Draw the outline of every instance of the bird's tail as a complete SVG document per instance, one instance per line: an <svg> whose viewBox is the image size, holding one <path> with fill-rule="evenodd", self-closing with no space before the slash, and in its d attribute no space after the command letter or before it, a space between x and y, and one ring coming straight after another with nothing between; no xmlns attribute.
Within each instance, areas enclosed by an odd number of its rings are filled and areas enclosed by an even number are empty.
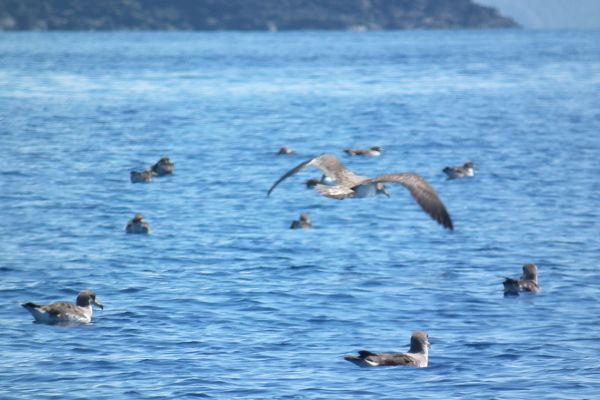
<svg viewBox="0 0 600 400"><path fill-rule="evenodd" d="M364 358L355 356L346 356L343 358L347 361L351 362L356 365L362 368L369 367L370 365L365 362Z"/></svg>

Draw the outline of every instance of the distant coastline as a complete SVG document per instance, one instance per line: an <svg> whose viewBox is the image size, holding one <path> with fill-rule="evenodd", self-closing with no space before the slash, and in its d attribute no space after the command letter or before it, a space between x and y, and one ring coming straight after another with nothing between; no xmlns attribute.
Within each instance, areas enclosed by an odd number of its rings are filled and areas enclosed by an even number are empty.
<svg viewBox="0 0 600 400"><path fill-rule="evenodd" d="M501 15L496 9L476 4L471 0L413 0L409 1L389 0L171 0L104 0L100 1L78 0L0 0L0 31L48 31L55 30L78 31L148 31L163 30L210 31L231 30L254 31L321 30L342 30L357 31L380 30L485 28L514 28L519 26L513 19Z"/></svg>

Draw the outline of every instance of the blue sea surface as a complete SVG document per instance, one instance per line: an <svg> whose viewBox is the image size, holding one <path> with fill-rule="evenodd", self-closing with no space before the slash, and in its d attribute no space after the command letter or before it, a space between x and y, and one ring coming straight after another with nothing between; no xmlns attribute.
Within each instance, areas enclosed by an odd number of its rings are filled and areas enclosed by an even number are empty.
<svg viewBox="0 0 600 400"><path fill-rule="evenodd" d="M323 399L388 398L392 399L517 398L589 399L600 395L600 31L465 31L234 33L0 33L0 399L238 398ZM390 185L391 198L334 201L304 188L303 180L321 175L311 168L281 183L268 198L265 192L279 176L304 160L324 152L334 154L359 175L414 171L429 181L446 205L456 228L448 232L425 215L402 186ZM105 306L87 326L67 327L35 324L20 302L72 301L85 288L94 289ZM342 358L361 349L405 352L413 330L427 330L432 344L428 369L401 368L360 369ZM538 264L541 293L504 299L501 285L504 276L519 277L523 263ZM166 154L175 162L175 174L147 184L131 184L129 173L149 166ZM472 179L446 181L442 168L473 160L478 170ZM137 211L144 215L154 231L150 236L126 235L123 227ZM384 146L380 158L347 157L342 148ZM288 230L301 211L311 214L314 230ZM294 157L273 155L284 144L298 151Z"/></svg>

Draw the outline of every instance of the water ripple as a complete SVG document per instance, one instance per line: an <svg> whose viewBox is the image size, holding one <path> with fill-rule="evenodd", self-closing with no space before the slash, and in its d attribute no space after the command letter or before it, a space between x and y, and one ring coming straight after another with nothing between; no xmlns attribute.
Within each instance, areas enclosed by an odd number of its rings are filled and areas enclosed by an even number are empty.
<svg viewBox="0 0 600 400"><path fill-rule="evenodd" d="M315 33L18 33L0 33L0 148L5 149L0 177L1 320L0 398L237 398L353 398L389 397L401 392L404 398L597 398L600 316L597 265L600 254L598 189L600 48L596 32L436 31L428 32ZM337 202L322 198L305 189L302 181L319 173L306 171L286 181L267 199L266 190L278 176L309 157L325 152L335 153L357 173L374 176L389 171L416 171L432 183L452 214L456 229L449 234L427 218L401 186L389 188L393 197ZM20 302L72 301L82 288L94 288L106 308L94 312L94 322L88 326L64 327L35 324ZM342 359L357 350L406 351L412 330L427 330L432 342L430 367L424 370L400 368L360 369ZM503 298L501 282L504 276L516 277L526 261L540 266L540 295ZM177 163L175 175L145 185L129 183L129 170L147 167L165 153ZM446 181L441 168L474 160L478 174L470 180ZM144 213L154 233L144 237L124 234L124 225L137 212ZM382 145L387 151L377 159L348 158L341 151L344 147ZM316 225L312 231L291 231L288 224L305 210ZM272 153L285 144L299 151L296 157L275 157Z"/></svg>

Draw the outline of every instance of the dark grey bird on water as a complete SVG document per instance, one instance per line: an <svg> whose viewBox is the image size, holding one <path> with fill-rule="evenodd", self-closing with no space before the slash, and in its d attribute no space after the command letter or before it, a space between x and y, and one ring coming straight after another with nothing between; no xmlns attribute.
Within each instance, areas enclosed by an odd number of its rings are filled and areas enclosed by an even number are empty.
<svg viewBox="0 0 600 400"><path fill-rule="evenodd" d="M150 169L145 169L145 170L141 172L137 171L131 171L130 174L130 179L132 183L148 183L152 181L153 177L156 174Z"/></svg>
<svg viewBox="0 0 600 400"><path fill-rule="evenodd" d="M314 189L320 194L326 197L339 200L350 198L359 198L370 197L380 194L389 195L383 183L394 183L401 184L409 190L414 198L424 211L445 228L452 230L453 224L450 215L432 187L421 177L413 173L398 173L382 175L374 178L356 175L350 171L331 154L323 154L302 163L286 173L276 181L268 191L268 196L277 185L287 178L310 166L314 167L320 170L336 184L332 186L320 184L315 185Z"/></svg>
<svg viewBox="0 0 600 400"><path fill-rule="evenodd" d="M286 146L284 146L280 148L276 154L277 155L292 155L296 154L296 152L288 147Z"/></svg>
<svg viewBox="0 0 600 400"><path fill-rule="evenodd" d="M359 351L357 356L345 356L344 359L353 363L361 367L384 366L408 366L418 368L426 368L428 365L428 351L430 346L427 332L417 331L412 334L410 348L407 353L381 353L379 354L364 350Z"/></svg>
<svg viewBox="0 0 600 400"><path fill-rule="evenodd" d="M293 221L290 227L290 229L310 229L313 227L308 214L306 213L301 213L300 216L299 220L297 220Z"/></svg>
<svg viewBox="0 0 600 400"><path fill-rule="evenodd" d="M443 169L443 171L447 176L448 179L454 179L461 178L470 177L474 176L474 164L470 161L466 161L463 166L457 167L450 167L448 166Z"/></svg>
<svg viewBox="0 0 600 400"><path fill-rule="evenodd" d="M167 156L163 156L162 158L151 167L152 172L157 176L162 176L169 175L173 174L174 168L174 164Z"/></svg>
<svg viewBox="0 0 600 400"><path fill-rule="evenodd" d="M312 189L318 184L327 184L333 182L326 175L322 175L321 179L312 178L305 181L305 185L307 189Z"/></svg>
<svg viewBox="0 0 600 400"><path fill-rule="evenodd" d="M128 222L126 226L126 233L131 234L149 234L151 230L149 225L144 219L143 215L137 212L134 217L130 220Z"/></svg>
<svg viewBox="0 0 600 400"><path fill-rule="evenodd" d="M534 264L525 264L523 267L523 273L519 280L514 279L510 278L505 278L505 281L503 283L505 296L519 295L519 292L529 292L536 293L540 290L537 279L537 266Z"/></svg>
<svg viewBox="0 0 600 400"><path fill-rule="evenodd" d="M356 156L354 155L363 156L367 156L376 157L380 156L384 149L379 146L373 146L368 149L357 149L347 148L343 150L345 153L351 156Z"/></svg>
<svg viewBox="0 0 600 400"><path fill-rule="evenodd" d="M74 323L87 323L91 322L92 316L92 304L103 309L103 305L97 301L95 292L88 290L83 290L78 295L75 304L61 302L45 305L41 305L29 302L21 305L31 313L37 322L49 324Z"/></svg>

